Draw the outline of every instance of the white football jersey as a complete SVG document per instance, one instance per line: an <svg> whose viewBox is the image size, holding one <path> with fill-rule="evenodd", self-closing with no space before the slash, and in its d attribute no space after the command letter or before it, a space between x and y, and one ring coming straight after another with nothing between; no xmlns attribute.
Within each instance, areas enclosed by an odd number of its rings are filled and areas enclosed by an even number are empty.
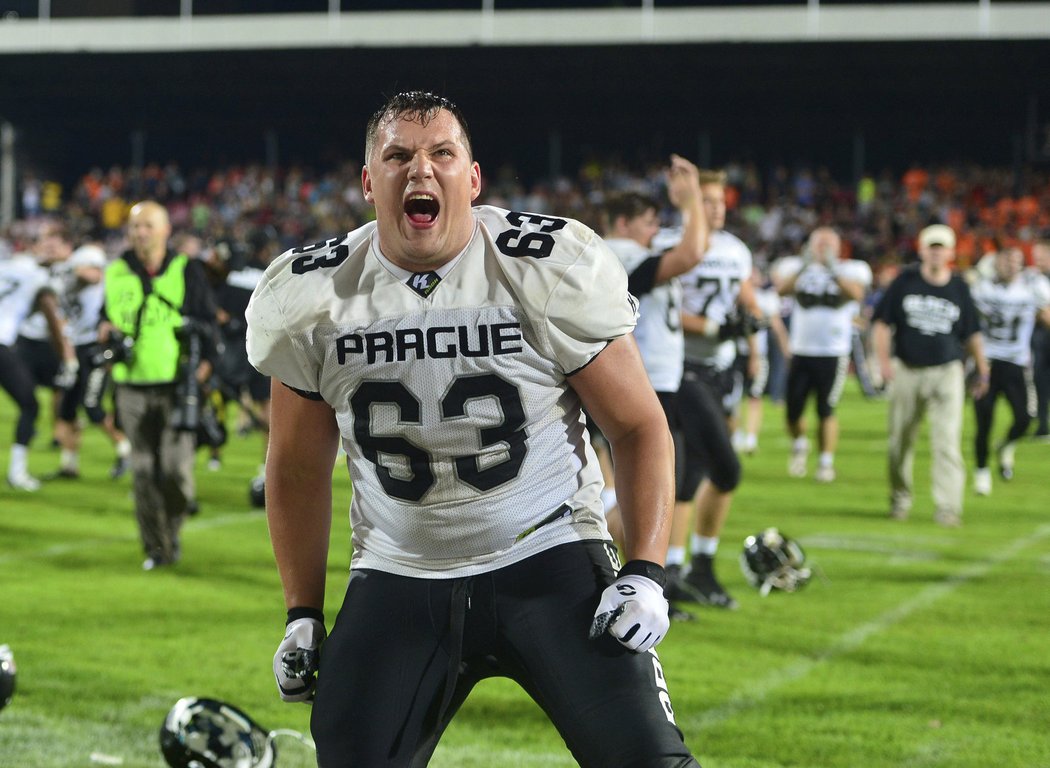
<svg viewBox="0 0 1050 768"><path fill-rule="evenodd" d="M750 279L752 268L752 256L750 250L739 238L723 230L711 232L709 247L700 263L680 278L683 289L683 308L685 312L706 317L719 324L724 324L727 318L734 313L742 282ZM727 370L736 358L736 344L734 339L722 340L688 332L685 336L685 361L710 366L718 370Z"/></svg>
<svg viewBox="0 0 1050 768"><path fill-rule="evenodd" d="M678 278L654 286L647 292L638 296L639 316L634 332L649 379L657 392L678 392L683 372L684 337L681 321L681 302L682 290ZM634 240L617 238L606 238L605 242L620 260L629 275L650 259L659 259L661 255L643 247Z"/></svg>
<svg viewBox="0 0 1050 768"><path fill-rule="evenodd" d="M381 259L374 221L341 238L288 252L270 264L247 309L249 359L257 369L297 389L319 394L336 412L354 488L350 514L354 552L352 566L420 577L460 577L499 568L564 542L609 538L600 499L603 478L587 436L579 399L566 377L589 363L613 339L632 332L637 312L622 265L598 237L578 221L478 206L474 236L451 270L425 297L394 275Z"/></svg>
<svg viewBox="0 0 1050 768"><path fill-rule="evenodd" d="M1050 280L1034 270L1025 270L1007 285L994 279L982 278L973 286L972 294L981 318L985 354L990 359L1008 362L1027 367L1031 361L1031 339L1038 311L1050 304Z"/></svg>
<svg viewBox="0 0 1050 768"><path fill-rule="evenodd" d="M841 357L851 353L853 321L860 311L859 301L842 302L842 292L830 269L822 264L812 263L805 265L799 256L781 258L774 266L774 274L782 281L797 274L790 328L790 345L793 354L816 357ZM861 284L867 289L871 286L873 278L871 268L865 261L847 260L836 263L835 269L844 279Z"/></svg>
<svg viewBox="0 0 1050 768"><path fill-rule="evenodd" d="M37 295L48 283L48 272L30 254L20 254L0 261L0 344L11 346L16 342L20 327L33 310Z"/></svg>
<svg viewBox="0 0 1050 768"><path fill-rule="evenodd" d="M96 342L98 338L98 325L105 298L104 283L100 281L93 284L81 284L65 292L61 298L62 311L66 320L66 335L75 346L82 346Z"/></svg>
<svg viewBox="0 0 1050 768"><path fill-rule="evenodd" d="M59 301L59 312L62 312L62 298L72 279L72 269L67 261L55 262L49 267L40 266L47 278L47 285L55 294ZM45 315L37 310L24 319L18 330L18 335L28 339L39 341L47 341L51 339L50 331Z"/></svg>

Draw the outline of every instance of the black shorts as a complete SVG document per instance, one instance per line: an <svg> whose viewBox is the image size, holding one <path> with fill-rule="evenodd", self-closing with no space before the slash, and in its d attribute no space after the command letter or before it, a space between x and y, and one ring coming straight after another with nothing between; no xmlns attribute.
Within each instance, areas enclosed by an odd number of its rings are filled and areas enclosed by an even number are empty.
<svg viewBox="0 0 1050 768"><path fill-rule="evenodd" d="M588 768L697 767L675 725L662 668L655 652L633 654L608 635L589 641L588 631L602 591L615 579L613 549L599 541L587 541L558 546L508 567L473 577L450 579L417 579L371 570L352 570L342 610L323 649L311 725L319 767L385 768L425 766L452 717L478 680L499 675L515 680L545 711L579 764Z"/></svg>
<svg viewBox="0 0 1050 768"><path fill-rule="evenodd" d="M797 422L803 414L806 402L810 393L816 393L816 407L819 418L824 419L831 416L841 396L849 366L849 356L816 357L795 355L791 361L787 378L786 393L786 417L789 422Z"/></svg>
<svg viewBox="0 0 1050 768"><path fill-rule="evenodd" d="M733 370L720 371L705 366L687 363L677 399L679 418L686 448L686 463L681 477L677 482L677 501L686 501L692 498L705 476L720 490L727 493L735 489L740 482L742 470L728 430L724 405L725 394L733 388Z"/></svg>
<svg viewBox="0 0 1050 768"><path fill-rule="evenodd" d="M687 459L688 450L680 420L678 397L678 393L664 392L656 392L657 396L667 418L669 430L672 436L675 452L676 501L689 501L695 493L696 487L690 488L688 484Z"/></svg>
<svg viewBox="0 0 1050 768"><path fill-rule="evenodd" d="M97 370L92 367L91 359L98 345L93 344L78 345L75 349L79 365L76 381L72 387L64 391L59 407L58 416L62 421L73 422L76 418L78 410L83 407L91 423L96 425L103 422L105 414L101 404L100 391L93 391L90 398L85 398L90 383L93 390L103 390L108 382L108 373L103 369Z"/></svg>

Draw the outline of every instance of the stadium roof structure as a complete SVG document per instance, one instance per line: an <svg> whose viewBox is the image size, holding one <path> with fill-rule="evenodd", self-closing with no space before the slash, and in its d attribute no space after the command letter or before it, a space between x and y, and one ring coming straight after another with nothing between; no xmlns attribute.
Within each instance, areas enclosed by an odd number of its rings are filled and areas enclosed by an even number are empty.
<svg viewBox="0 0 1050 768"><path fill-rule="evenodd" d="M52 0L66 18L37 13L49 0L23 0L19 19L3 15L17 0L0 0L0 124L7 124L19 167L68 181L95 165L174 161L202 167L252 162L323 165L359 158L367 115L395 90L425 88L450 96L469 114L479 160L489 172L512 167L527 181L574 173L588 159L605 157L645 163L677 152L714 166L736 159L829 167L842 178L918 162L975 162L998 165L1050 162L1050 2L886 3L754 1L702 5L664 0L621 1L567 3L482 0L472 2L331 0L139 0ZM215 13L247 5L257 8L322 9L312 13ZM78 5L83 11L146 9L153 15L70 16ZM398 7L404 10L345 10L350 7Z"/></svg>
<svg viewBox="0 0 1050 768"><path fill-rule="evenodd" d="M761 6L750 2L662 6L652 0L644 0L633 7L574 7L575 3L539 4L545 7L501 9L494 0L482 0L473 9L429 3L427 10L371 11L343 11L338 0L328 3L328 11L309 13L195 13L191 0L181 0L176 15L52 17L49 0L38 0L38 11L30 18L0 9L0 53L97 52L101 53L295 48L613 45L722 43L731 42L764 43L799 42L1050 39L1050 2L998 2L864 3L776 2ZM98 2L90 5L103 10L108 3Z"/></svg>

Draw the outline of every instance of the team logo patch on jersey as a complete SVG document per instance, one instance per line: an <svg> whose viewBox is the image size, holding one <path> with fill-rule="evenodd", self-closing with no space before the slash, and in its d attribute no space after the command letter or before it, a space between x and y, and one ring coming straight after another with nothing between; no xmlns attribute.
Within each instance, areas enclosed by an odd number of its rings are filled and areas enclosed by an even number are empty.
<svg viewBox="0 0 1050 768"><path fill-rule="evenodd" d="M406 282L408 286L424 298L428 297L441 280L440 276L436 272L428 271L427 272L415 273L408 278Z"/></svg>

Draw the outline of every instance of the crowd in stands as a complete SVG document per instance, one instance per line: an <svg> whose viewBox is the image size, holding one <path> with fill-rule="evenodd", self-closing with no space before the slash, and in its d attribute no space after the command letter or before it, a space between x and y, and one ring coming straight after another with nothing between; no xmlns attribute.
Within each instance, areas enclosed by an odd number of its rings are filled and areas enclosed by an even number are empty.
<svg viewBox="0 0 1050 768"><path fill-rule="evenodd" d="M964 165L925 168L916 165L901 173L866 174L856 183L835 179L826 168L775 166L765 171L752 163L728 163L728 228L750 245L759 266L798 251L808 233L818 225L833 225L843 236L843 257L864 259L876 269L908 261L914 256L916 233L932 221L945 222L958 233L957 260L965 268L997 246L1018 245L1030 256L1031 242L1050 233L1050 170L1005 168ZM105 242L111 254L119 250L128 208L139 199L154 199L168 207L174 230L194 234L206 241L247 242L253 232L265 231L285 249L344 233L373 216L360 190L360 166L351 162L325 170L297 166L274 168L258 165L186 170L176 163L151 163L142 168L92 168L67 192L52 183L29 177L22 179L20 219L6 234L9 247L17 247L28 223L42 216L59 216L81 238ZM575 217L599 229L598 212L607 193L631 189L665 199L663 168L629 168L613 161L586 163L576 174L524 185L513 168L485 169L481 201L516 210L538 211Z"/></svg>

